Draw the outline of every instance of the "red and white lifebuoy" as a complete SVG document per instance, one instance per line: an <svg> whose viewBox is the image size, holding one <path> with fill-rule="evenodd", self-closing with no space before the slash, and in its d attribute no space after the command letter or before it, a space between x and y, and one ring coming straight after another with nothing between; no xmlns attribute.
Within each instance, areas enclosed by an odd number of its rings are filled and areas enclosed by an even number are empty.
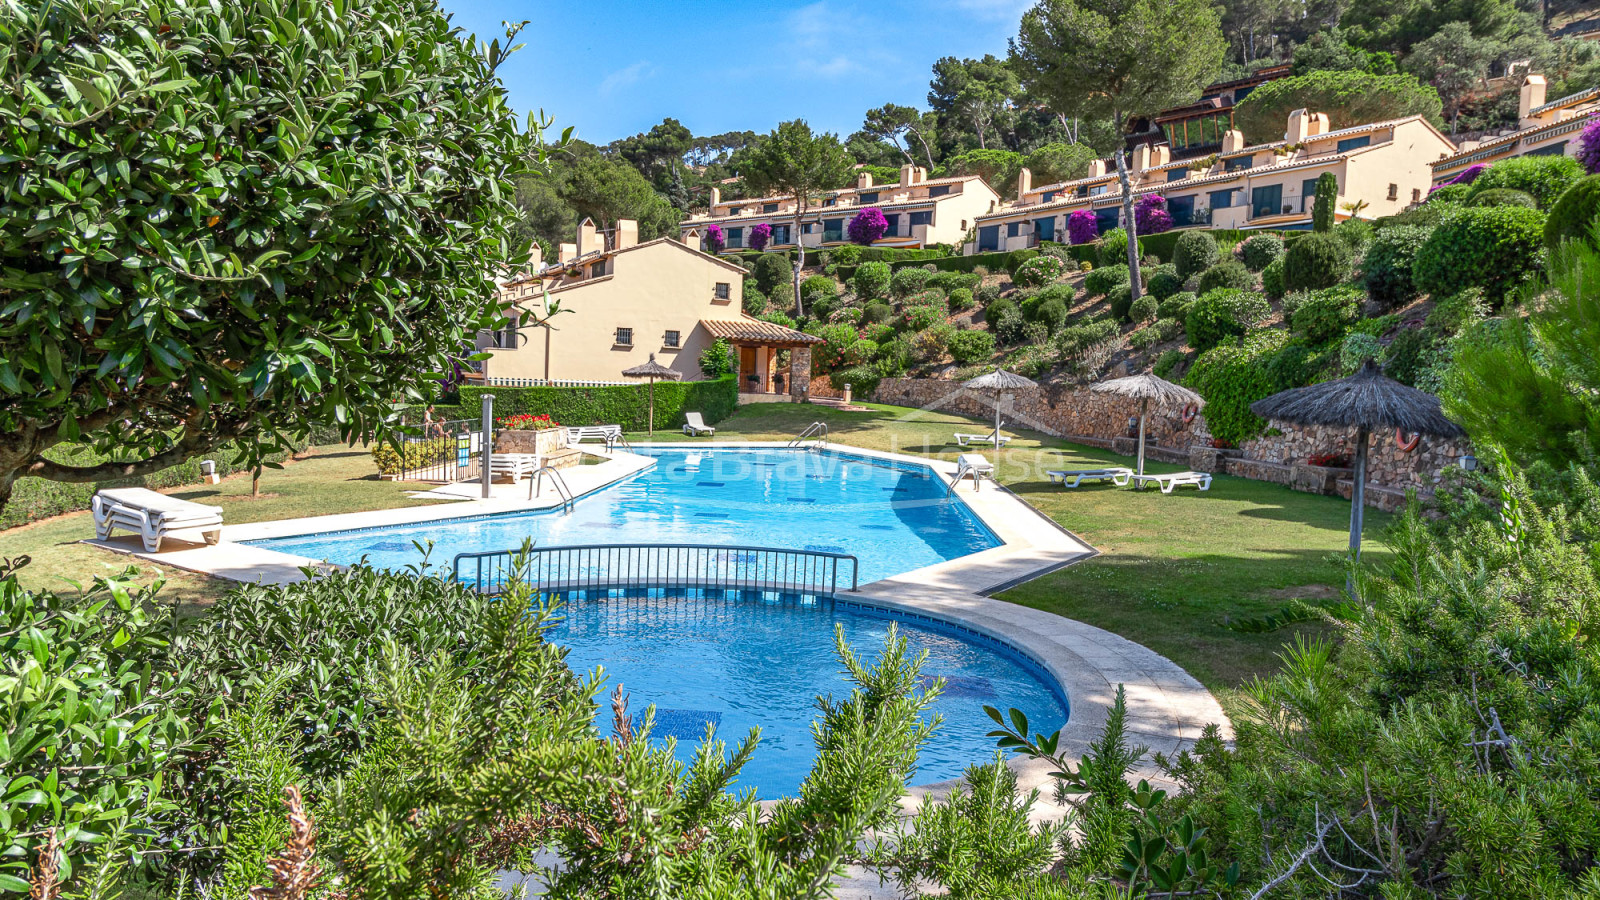
<svg viewBox="0 0 1600 900"><path fill-rule="evenodd" d="M1408 453L1413 451L1419 446L1421 439L1421 433L1412 433L1409 439L1406 438L1405 433L1402 429L1396 428L1394 440L1397 448L1402 452Z"/></svg>
<svg viewBox="0 0 1600 900"><path fill-rule="evenodd" d="M1183 423L1187 424L1191 423L1199 412L1199 408L1197 404L1191 403L1185 406L1182 410L1181 415Z"/></svg>

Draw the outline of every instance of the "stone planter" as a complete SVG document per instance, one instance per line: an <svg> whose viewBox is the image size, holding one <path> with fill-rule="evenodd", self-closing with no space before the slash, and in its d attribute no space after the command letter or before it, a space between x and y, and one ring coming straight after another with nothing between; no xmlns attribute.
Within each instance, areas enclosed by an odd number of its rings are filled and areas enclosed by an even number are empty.
<svg viewBox="0 0 1600 900"><path fill-rule="evenodd" d="M494 451L498 453L532 453L545 457L549 457L566 448L568 444L566 428L546 428L535 430L503 430L498 432L495 440Z"/></svg>
<svg viewBox="0 0 1600 900"><path fill-rule="evenodd" d="M1337 493L1337 483L1339 479L1350 479L1354 470L1346 468L1318 466L1307 463L1298 463L1291 466L1291 487L1296 490L1323 495L1333 495Z"/></svg>
<svg viewBox="0 0 1600 900"><path fill-rule="evenodd" d="M1241 451L1234 449L1222 449L1201 445L1194 445L1189 448L1188 465L1192 470L1211 473L1223 473L1227 471L1228 459L1242 456Z"/></svg>

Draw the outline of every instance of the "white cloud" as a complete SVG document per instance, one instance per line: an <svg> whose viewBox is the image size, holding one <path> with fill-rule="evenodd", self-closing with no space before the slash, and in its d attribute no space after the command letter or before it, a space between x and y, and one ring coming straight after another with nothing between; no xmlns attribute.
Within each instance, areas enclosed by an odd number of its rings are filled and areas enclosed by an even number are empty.
<svg viewBox="0 0 1600 900"><path fill-rule="evenodd" d="M602 80L599 86L599 92L603 95L609 95L619 90L637 83L642 80L655 74L657 70L653 64L646 60L641 60L626 67L611 73Z"/></svg>

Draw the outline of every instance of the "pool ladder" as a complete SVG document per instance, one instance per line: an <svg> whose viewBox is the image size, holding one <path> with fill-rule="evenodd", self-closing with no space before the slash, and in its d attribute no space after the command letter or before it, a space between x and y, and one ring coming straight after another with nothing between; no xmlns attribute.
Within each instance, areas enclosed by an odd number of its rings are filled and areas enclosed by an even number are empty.
<svg viewBox="0 0 1600 900"><path fill-rule="evenodd" d="M806 446L813 448L826 445L829 431L827 424L816 420L808 426L799 434L788 442L786 448L795 448L804 445L808 438L815 438L815 443Z"/></svg>
<svg viewBox="0 0 1600 900"><path fill-rule="evenodd" d="M570 489L566 484L563 477L557 469L549 465L544 465L535 471L529 481L529 500L534 499L542 488L542 480L545 475L549 474L561 500L560 509L570 514L575 505L575 498Z"/></svg>

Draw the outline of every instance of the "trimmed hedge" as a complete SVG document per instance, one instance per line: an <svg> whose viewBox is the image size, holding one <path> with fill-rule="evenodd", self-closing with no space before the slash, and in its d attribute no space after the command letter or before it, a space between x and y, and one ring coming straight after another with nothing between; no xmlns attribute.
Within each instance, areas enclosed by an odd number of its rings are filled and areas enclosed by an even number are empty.
<svg viewBox="0 0 1600 900"><path fill-rule="evenodd" d="M1201 296L1188 307L1185 314L1185 326L1191 346L1203 352L1212 349L1228 337L1248 335L1254 327L1270 315L1271 307L1263 296L1245 290L1219 289Z"/></svg>
<svg viewBox="0 0 1600 900"><path fill-rule="evenodd" d="M1471 287L1482 287L1496 306L1519 286L1535 277L1543 262L1545 216L1540 211L1514 206L1464 208L1442 221L1416 253L1413 276L1417 289L1438 297L1449 296Z"/></svg>
<svg viewBox="0 0 1600 900"><path fill-rule="evenodd" d="M519 414L546 414L566 426L620 424L627 431L643 431L648 425L648 384L598 387L543 387L465 386L460 389L462 405L469 409L478 409L483 394L494 394L495 417ZM683 425L685 411L699 411L708 425L727 417L736 409L738 400L738 381L733 375L713 380L675 382L659 380L654 386L655 423L657 428L674 429Z"/></svg>
<svg viewBox="0 0 1600 900"><path fill-rule="evenodd" d="M1178 277L1184 280L1208 270L1217 263L1221 255L1219 248L1209 232L1201 231L1182 232L1175 244L1173 262Z"/></svg>
<svg viewBox="0 0 1600 900"><path fill-rule="evenodd" d="M1284 259L1283 286L1286 291L1314 290L1331 287L1345 280L1349 273L1351 262L1351 250L1345 242L1330 232L1311 232L1289 246Z"/></svg>
<svg viewBox="0 0 1600 900"><path fill-rule="evenodd" d="M1412 274L1417 253L1432 234L1432 227L1401 225L1380 230L1367 250L1362 265L1365 286L1371 297L1378 302L1392 306L1409 299L1417 293Z"/></svg>
<svg viewBox="0 0 1600 900"><path fill-rule="evenodd" d="M15 482L11 499L0 514L0 529L11 528L60 514L88 509L93 495L100 489L124 487L144 487L154 490L204 483L201 467L202 455L143 477L89 483L67 483L32 477L22 477ZM46 457L58 463L82 466L100 464L112 458L95 453L87 447L79 445L63 445L45 452ZM224 447L202 457L215 460L217 474L224 477L248 470L237 464L234 450ZM313 433L311 442L296 445L296 453L310 443L343 443L334 432ZM290 454L278 453L265 457L268 463L282 463Z"/></svg>
<svg viewBox="0 0 1600 900"><path fill-rule="evenodd" d="M1592 230L1600 223L1600 174L1584 177L1561 195L1552 207L1545 226L1544 235L1546 246L1553 251L1564 240L1583 240L1593 243L1596 239Z"/></svg>

